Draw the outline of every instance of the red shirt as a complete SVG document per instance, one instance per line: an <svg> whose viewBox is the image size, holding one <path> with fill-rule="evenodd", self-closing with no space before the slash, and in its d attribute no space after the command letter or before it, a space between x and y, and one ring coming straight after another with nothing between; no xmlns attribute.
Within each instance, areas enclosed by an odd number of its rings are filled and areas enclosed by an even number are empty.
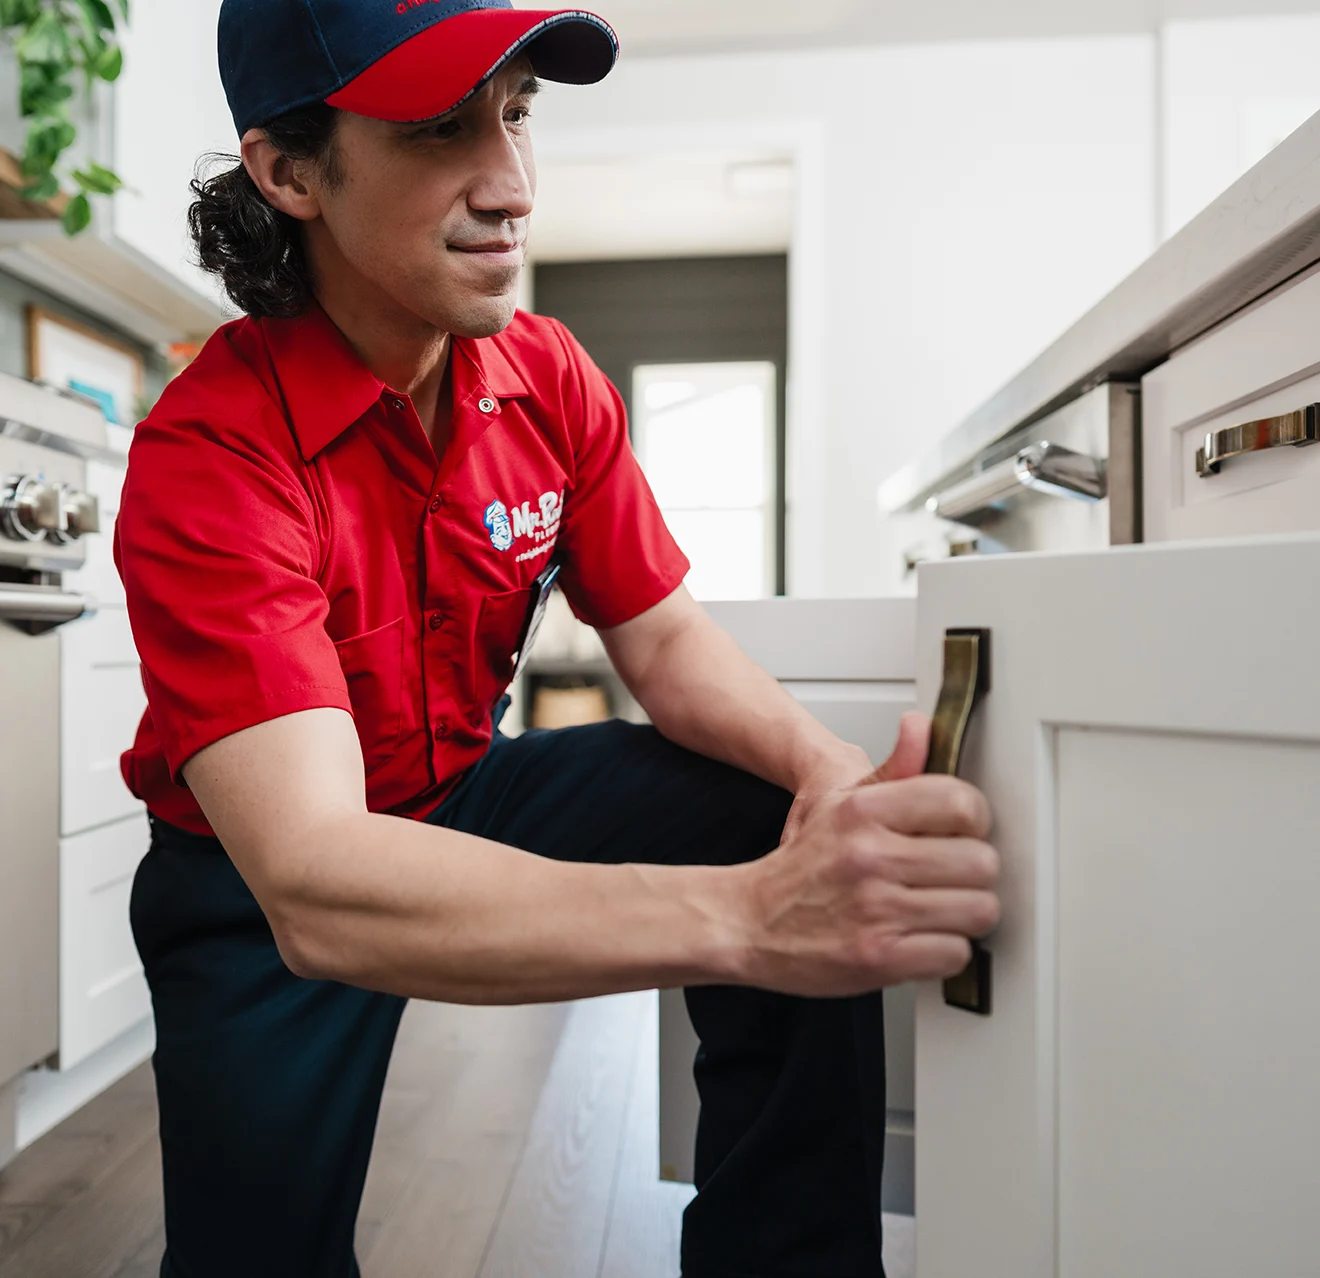
<svg viewBox="0 0 1320 1278"><path fill-rule="evenodd" d="M599 628L621 625L663 600L684 580L689 564L670 536L631 449L619 395L560 323L522 314L497 338L452 342L453 432L439 463L411 402L374 378L321 308L314 306L296 320L240 320L219 330L135 433L114 544L150 706L121 767L129 787L160 819L205 835L211 829L180 775L183 764L206 746L253 725L314 707L336 707L352 713L363 750L370 810L417 818L429 813L490 744L492 707L505 690L534 582L555 553L562 561L561 585L579 618Z"/></svg>

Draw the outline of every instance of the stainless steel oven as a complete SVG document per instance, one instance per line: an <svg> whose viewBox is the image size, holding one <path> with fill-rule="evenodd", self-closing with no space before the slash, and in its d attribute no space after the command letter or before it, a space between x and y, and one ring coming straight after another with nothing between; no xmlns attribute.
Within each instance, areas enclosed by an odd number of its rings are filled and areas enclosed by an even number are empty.
<svg viewBox="0 0 1320 1278"><path fill-rule="evenodd" d="M60 650L56 628L96 609L90 597L64 588L63 574L84 565L87 538L100 532L97 501L87 494L87 460L106 449L106 429L100 410L83 399L0 374L0 1166L11 1152L14 1081L23 1071L54 1053L57 1047L59 918Z"/></svg>

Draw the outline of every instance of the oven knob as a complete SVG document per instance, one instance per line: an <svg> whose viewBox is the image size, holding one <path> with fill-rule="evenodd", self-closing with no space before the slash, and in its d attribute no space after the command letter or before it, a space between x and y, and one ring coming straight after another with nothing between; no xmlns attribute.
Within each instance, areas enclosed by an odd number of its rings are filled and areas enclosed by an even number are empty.
<svg viewBox="0 0 1320 1278"><path fill-rule="evenodd" d="M99 533L101 529L99 515L99 502L95 496L75 489L65 488L60 491L63 520L68 537L74 540L85 535Z"/></svg>
<svg viewBox="0 0 1320 1278"><path fill-rule="evenodd" d="M11 539L35 542L45 539L48 533L57 534L62 530L64 523L61 494L58 487L34 476L15 476L8 479L0 505L0 531Z"/></svg>

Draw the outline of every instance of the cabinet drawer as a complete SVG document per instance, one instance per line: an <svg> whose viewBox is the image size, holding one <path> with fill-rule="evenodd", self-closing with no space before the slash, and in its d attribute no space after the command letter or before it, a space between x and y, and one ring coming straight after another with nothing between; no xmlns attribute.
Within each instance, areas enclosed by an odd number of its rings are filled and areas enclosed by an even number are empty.
<svg viewBox="0 0 1320 1278"><path fill-rule="evenodd" d="M68 589L88 593L104 604L123 606L125 602L123 587L113 561L113 537L126 471L122 465L91 460L88 464L88 491L99 499L101 532L86 539L86 562L82 569L65 574L64 582Z"/></svg>
<svg viewBox="0 0 1320 1278"><path fill-rule="evenodd" d="M70 1069L151 1014L150 997L130 930L129 905L133 877L149 846L149 827L144 814L61 841L60 921L60 1069Z"/></svg>
<svg viewBox="0 0 1320 1278"><path fill-rule="evenodd" d="M130 747L146 705L139 664L125 610L108 608L96 616L73 623L61 631L62 659L61 694L61 831L68 835L129 816L142 808L123 783L119 769L119 756Z"/></svg>
<svg viewBox="0 0 1320 1278"><path fill-rule="evenodd" d="M1320 402L1320 274L1312 274L1275 294L1177 354L1143 380L1143 419L1146 540L1167 541L1312 531L1320 528L1320 447L1280 446L1227 458L1216 474L1198 475L1197 454L1209 437L1232 428L1293 413Z"/></svg>

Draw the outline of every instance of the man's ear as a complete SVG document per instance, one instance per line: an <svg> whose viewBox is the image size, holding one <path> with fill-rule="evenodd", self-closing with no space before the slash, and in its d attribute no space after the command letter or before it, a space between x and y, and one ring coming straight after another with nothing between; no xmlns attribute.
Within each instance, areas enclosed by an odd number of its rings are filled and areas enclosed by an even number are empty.
<svg viewBox="0 0 1320 1278"><path fill-rule="evenodd" d="M298 175L299 166L280 152L261 129L252 129L242 138L241 149L242 162L253 182L273 207L299 220L310 221L320 215L319 194Z"/></svg>

